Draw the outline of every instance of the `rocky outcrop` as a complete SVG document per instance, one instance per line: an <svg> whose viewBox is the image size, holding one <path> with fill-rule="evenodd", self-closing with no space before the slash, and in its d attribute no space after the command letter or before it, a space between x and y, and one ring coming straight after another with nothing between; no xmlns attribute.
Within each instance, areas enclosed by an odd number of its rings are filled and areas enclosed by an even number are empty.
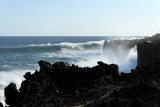
<svg viewBox="0 0 160 107"><path fill-rule="evenodd" d="M109 93L111 94L104 94L102 99L99 99L88 105L88 106L105 107L159 107L160 105L159 101L160 99L160 78L159 80L160 72L160 63L156 63L159 62L160 62L160 58L156 58L156 59L152 64L148 65L142 65L142 64L136 67L137 68L130 73L121 73L119 79L118 85L114 85L112 92Z"/></svg>
<svg viewBox="0 0 160 107"><path fill-rule="evenodd" d="M98 65L91 68L89 67L79 67L73 64L72 65L62 62L57 62L54 64L43 60L39 61L40 70L38 72L37 70L32 74L28 71L24 76L25 79L22 83L20 89L17 89L14 83L9 84L5 89L6 103L11 107L57 107L61 107L65 106L68 107L72 106L93 107L160 107L160 71L160 57L158 57L160 52L159 49L160 46L159 37L155 36L153 37L140 40L118 40L107 42L105 42L104 48L110 47L118 53L122 47L127 51L131 48L137 45L138 57L138 64L136 68L132 69L130 73L123 73L123 72L119 74L119 70L118 65L114 64L109 65L102 62L97 62Z"/></svg>
<svg viewBox="0 0 160 107"><path fill-rule="evenodd" d="M146 64L151 63L155 60L156 57L160 56L160 34L156 34L151 37L146 37L143 39L124 40L111 40L109 41L107 40L104 42L103 49L106 54L110 53L112 53L108 55L112 56L110 55L121 57L119 56L126 55L130 50L130 49L136 46L137 46L137 56L138 56L137 60L138 64L142 63Z"/></svg>
<svg viewBox="0 0 160 107"><path fill-rule="evenodd" d="M149 63L153 63L153 61L154 61L156 57L160 56L160 40L156 40L151 42L147 42L139 43L137 46L138 60L138 64L143 63L148 64Z"/></svg>
<svg viewBox="0 0 160 107"><path fill-rule="evenodd" d="M83 104L86 100L84 99L89 98L93 98L94 96L91 90L93 88L97 88L97 86L101 86L108 83L115 81L119 74L118 70L118 66L114 64L109 65L102 62L98 62L97 61L98 65L91 68L87 67L82 68L74 65L70 66L69 64L62 62L58 62L54 64L42 60L40 61L39 62L40 69L38 72L36 69L35 73L31 74L32 73L28 72L23 76L26 80L22 82L20 89L18 91L14 83L12 83L5 88L6 104L10 105L11 106L28 107L36 105L37 106L48 106L46 107L55 106L70 105L70 102L76 102L73 105L77 103ZM105 81L102 80L105 79ZM115 79L110 79L113 78Z"/></svg>
<svg viewBox="0 0 160 107"><path fill-rule="evenodd" d="M119 74L118 70L118 66L114 64L109 65L102 62L98 62L97 61L98 65L91 68L87 67L82 68L75 65L70 65L66 63L62 62L58 62L54 64L45 61L39 60L40 70L32 74L28 72L24 76L25 80L23 81L19 90L18 91L14 83L9 84L5 89L6 103L11 106L24 107L38 106L39 107L47 107L68 106L66 107L75 106L80 106L89 107L93 106L98 107L125 107L123 106L130 107L137 106L144 107L156 107L160 106L160 78L159 80L160 72L160 58L158 58L150 65L146 65L142 64L137 66L136 69L132 69L130 73L123 73Z"/></svg>
<svg viewBox="0 0 160 107"><path fill-rule="evenodd" d="M5 89L6 102L8 105L15 106L18 104L19 97L19 93L17 89L16 84L12 83L10 83Z"/></svg>
<svg viewBox="0 0 160 107"><path fill-rule="evenodd" d="M0 107L4 107L2 103L0 103Z"/></svg>

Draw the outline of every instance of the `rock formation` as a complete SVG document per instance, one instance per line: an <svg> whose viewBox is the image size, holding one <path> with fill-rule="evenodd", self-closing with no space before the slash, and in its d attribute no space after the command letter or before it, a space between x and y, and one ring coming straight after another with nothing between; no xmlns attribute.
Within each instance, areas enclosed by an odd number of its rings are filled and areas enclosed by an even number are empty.
<svg viewBox="0 0 160 107"><path fill-rule="evenodd" d="M157 56L160 56L160 40L154 40L156 41L149 42L145 42L137 44L137 48L138 58L138 64L143 63L148 64L149 63L153 63L153 62Z"/></svg>
<svg viewBox="0 0 160 107"><path fill-rule="evenodd" d="M18 91L15 84L13 83L9 84L5 89L6 103L7 104L11 106L17 106L21 107L25 106L29 107L34 105L39 106L53 106L60 105L58 106L66 105L70 105L70 102L76 102L72 104L71 105L84 103L86 98L92 98L94 97L92 91L90 90L98 87L96 86L102 86L102 84L107 84L105 83L113 81L115 80L110 78L117 78L119 74L118 70L118 66L113 64L109 65L102 62L98 62L98 65L94 67L90 68L88 67L82 68L74 65L70 66L69 64L61 62L58 62L54 64L44 61L40 60L42 61L39 61L40 70L38 72L36 69L35 73L31 74L32 73L28 72L23 76L26 80L22 82L20 89ZM107 81L103 81L104 78Z"/></svg>
<svg viewBox="0 0 160 107"><path fill-rule="evenodd" d="M151 37L146 37L143 39L124 40L109 40L111 41L105 40L103 47L104 52L111 51L112 54L117 53L115 54L121 56L120 54L124 55L125 54L132 48L136 46L137 46L137 56L138 56L137 60L138 64L143 63L147 64L148 63L152 63L155 58L159 56L160 56L160 34L156 34Z"/></svg>
<svg viewBox="0 0 160 107"><path fill-rule="evenodd" d="M22 83L20 89L17 89L14 83L9 84L5 89L6 104L7 104L11 107L60 107L64 106L69 107L73 106L88 107L150 107L160 107L160 57L158 57L160 53L160 49L159 34L158 35L140 40L118 40L109 42L105 42L104 48L111 47L116 49L116 45L123 45L127 50L137 45L138 57L138 64L136 68L132 69L130 73L123 73L119 74L119 70L118 65L114 64L109 65L102 62L97 62L98 65L91 68L87 67L82 68L75 65L70 65L63 62L59 62L52 64L43 60L39 61L40 70L32 74L28 71L24 76L25 79Z"/></svg>
<svg viewBox="0 0 160 107"><path fill-rule="evenodd" d="M17 86L13 83L9 84L5 89L6 103L13 107L30 107L34 106L43 107L50 107L65 106L69 107L72 106L76 106L93 107L91 106L100 107L139 107L156 107L160 106L160 78L159 80L160 72L160 59L159 57L150 65L145 65L141 64L136 67L136 69L132 69L130 73L123 73L119 74L118 70L118 66L114 64L109 65L102 62L98 62L97 61L98 65L91 68L87 67L82 68L75 65L70 66L69 64L62 62L58 62L54 64L44 61L39 61L40 70L32 74L29 72L24 75L25 80L23 81L19 90L15 87Z"/></svg>

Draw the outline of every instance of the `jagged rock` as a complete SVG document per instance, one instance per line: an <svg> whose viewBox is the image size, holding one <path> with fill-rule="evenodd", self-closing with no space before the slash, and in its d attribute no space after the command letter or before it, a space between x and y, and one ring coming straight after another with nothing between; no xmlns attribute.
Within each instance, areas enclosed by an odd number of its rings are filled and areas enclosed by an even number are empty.
<svg viewBox="0 0 160 107"><path fill-rule="evenodd" d="M159 49L160 45L160 40L155 40L157 41L149 42L144 42L140 44L137 45L137 49L138 59L138 64L142 63L147 64L153 63L155 59L159 56L160 56L160 47Z"/></svg>
<svg viewBox="0 0 160 107"><path fill-rule="evenodd" d="M10 105L14 106L18 104L19 97L19 93L17 89L16 84L12 83L10 83L5 89L6 102L9 106Z"/></svg>
<svg viewBox="0 0 160 107"><path fill-rule="evenodd" d="M0 107L4 107L2 103L0 103Z"/></svg>
<svg viewBox="0 0 160 107"><path fill-rule="evenodd" d="M152 80L149 80L145 81L141 81L139 84L138 82L138 86L137 84L135 88L142 91L145 91L146 89L151 90L159 90L160 88L160 86L156 81Z"/></svg>
<svg viewBox="0 0 160 107"><path fill-rule="evenodd" d="M70 66L70 65L62 62L58 62L54 64L50 64L49 62L41 61L40 71L35 71L35 73L31 74L29 72L24 75L25 79L22 83L20 88L20 92L17 91L16 87L13 83L6 88L6 103L12 106L24 106L28 107L33 106L47 106L51 107L62 106L86 106L84 107L94 106L101 107L99 106L115 107L119 106L120 107L124 107L142 106L148 107L153 106L160 106L160 81L159 77L160 73L158 72L160 68L159 59L158 57L155 62L149 65L143 64L138 65L135 70L133 68L131 73L123 73L119 74L118 65L112 64L106 64L100 61L99 60L98 65L91 68L89 67L79 67L75 65ZM8 94L12 92L14 94Z"/></svg>
<svg viewBox="0 0 160 107"><path fill-rule="evenodd" d="M31 76L31 74L32 73L29 72L25 73L24 77L26 80L30 80Z"/></svg>
<svg viewBox="0 0 160 107"><path fill-rule="evenodd" d="M106 75L118 76L119 74L119 69L118 65L114 64L109 64L111 65L106 64L101 61L99 61L97 62L99 66L96 66L92 68L96 70L93 71L102 71L99 73ZM97 74L98 74L98 73L97 72Z"/></svg>
<svg viewBox="0 0 160 107"><path fill-rule="evenodd" d="M23 94L28 95L26 96L33 95L41 93L41 88L40 84L36 81L24 81L22 84L22 86L20 90L20 93Z"/></svg>
<svg viewBox="0 0 160 107"><path fill-rule="evenodd" d="M56 63L52 65L52 69L57 71L58 70L64 70L69 68L71 66L67 63L61 62L56 62Z"/></svg>
<svg viewBox="0 0 160 107"><path fill-rule="evenodd" d="M127 40L128 39L124 40L109 40L111 41L105 40L103 47L104 52L108 55L110 56L114 56L119 57L125 54L129 53L129 50L134 47L137 46L137 50L138 58L137 60L138 64L142 63L146 64L153 63L156 57L160 56L160 48L159 50L160 44L160 33L157 34L151 37L147 37L143 39L139 39Z"/></svg>
<svg viewBox="0 0 160 107"><path fill-rule="evenodd" d="M125 54L128 50L138 44L137 48L138 52L138 59L139 61L136 69L132 69L130 73L123 73L119 74L119 69L118 65L114 64L107 64L100 61L96 63L99 64L91 68L89 67L79 67L73 64L70 66L69 64L62 62L58 62L54 64L43 60L39 61L40 70L32 74L29 72L24 75L25 80L22 83L19 92L14 83L9 84L5 89L6 102L9 106L22 107L31 107L36 106L41 107L48 106L46 107L69 106L82 106L89 107L93 106L98 107L136 107L160 107L160 78L160 57L156 58L159 56L160 34L158 34L153 37L149 37L141 40L114 40L109 42L105 40L104 49L110 47L114 49L110 50L115 53L121 51L121 46L127 50L121 54ZM148 61L150 63L145 63Z"/></svg>
<svg viewBox="0 0 160 107"><path fill-rule="evenodd" d="M35 81L31 81L28 86L27 89L28 87L29 92L27 93L32 94L39 94L41 91L41 87L39 83Z"/></svg>
<svg viewBox="0 0 160 107"><path fill-rule="evenodd" d="M48 85L44 91L44 93L48 94L52 94L50 93L54 94L54 95L59 93L58 88L52 83Z"/></svg>
<svg viewBox="0 0 160 107"><path fill-rule="evenodd" d="M46 62L46 61L41 60L39 61L40 71L51 71L52 70L51 63L50 62Z"/></svg>

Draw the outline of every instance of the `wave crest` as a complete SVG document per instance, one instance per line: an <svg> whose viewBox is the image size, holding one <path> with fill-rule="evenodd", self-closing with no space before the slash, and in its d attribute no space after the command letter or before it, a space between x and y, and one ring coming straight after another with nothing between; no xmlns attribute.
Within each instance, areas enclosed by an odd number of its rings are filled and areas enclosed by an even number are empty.
<svg viewBox="0 0 160 107"><path fill-rule="evenodd" d="M100 40L102 41L91 41L84 43L78 43L64 42L56 44L46 43L48 44L33 44L21 47L16 47L10 48L12 47L3 48L5 47L0 47L0 52L56 52L66 50L87 50L85 49L89 50L88 49L90 50L94 49L101 48L104 42L104 40Z"/></svg>

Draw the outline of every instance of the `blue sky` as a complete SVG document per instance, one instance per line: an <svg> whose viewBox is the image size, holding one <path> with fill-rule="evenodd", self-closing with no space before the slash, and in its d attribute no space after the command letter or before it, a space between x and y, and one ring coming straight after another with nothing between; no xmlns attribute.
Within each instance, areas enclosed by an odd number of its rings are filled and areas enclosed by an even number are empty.
<svg viewBox="0 0 160 107"><path fill-rule="evenodd" d="M39 36L43 35L50 36L151 36L160 31L160 0L0 0L0 36Z"/></svg>

